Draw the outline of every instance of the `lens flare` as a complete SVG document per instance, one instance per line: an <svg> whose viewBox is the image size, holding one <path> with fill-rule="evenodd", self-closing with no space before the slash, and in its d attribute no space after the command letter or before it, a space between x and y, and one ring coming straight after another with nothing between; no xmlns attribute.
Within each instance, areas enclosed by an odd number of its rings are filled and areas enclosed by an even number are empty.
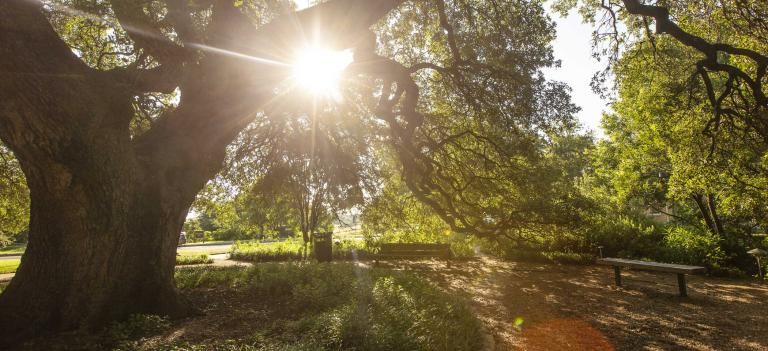
<svg viewBox="0 0 768 351"><path fill-rule="evenodd" d="M314 47L311 47L300 50L294 62L292 78L298 86L315 95L320 95L332 97L336 97L340 96L340 90L339 88L343 72L348 65L352 62L352 53L349 51L335 51Z"/></svg>

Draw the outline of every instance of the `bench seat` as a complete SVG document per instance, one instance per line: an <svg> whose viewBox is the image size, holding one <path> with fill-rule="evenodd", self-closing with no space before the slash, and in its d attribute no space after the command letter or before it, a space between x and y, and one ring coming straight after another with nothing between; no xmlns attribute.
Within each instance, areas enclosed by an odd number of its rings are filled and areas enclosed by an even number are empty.
<svg viewBox="0 0 768 351"><path fill-rule="evenodd" d="M614 269L616 286L622 286L621 275L621 267L627 267L645 270L672 273L677 274L678 282L679 294L683 297L687 296L687 291L685 278L685 274L694 274L706 271L706 267L663 263L634 260L615 258L603 258L597 260L597 263L603 265L611 265Z"/></svg>

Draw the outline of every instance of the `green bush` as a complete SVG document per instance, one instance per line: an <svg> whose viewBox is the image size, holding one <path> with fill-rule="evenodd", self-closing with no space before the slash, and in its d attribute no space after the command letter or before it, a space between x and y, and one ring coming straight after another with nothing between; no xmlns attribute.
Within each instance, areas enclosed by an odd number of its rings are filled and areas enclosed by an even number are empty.
<svg viewBox="0 0 768 351"><path fill-rule="evenodd" d="M205 264L209 264L214 261L206 254L192 255L182 255L176 255L176 265L186 265Z"/></svg>
<svg viewBox="0 0 768 351"><path fill-rule="evenodd" d="M271 264L267 263L248 268L234 267L183 270L176 273L177 286L183 289L198 287L229 287L247 292L268 306L269 322L251 337L231 342L240 348L220 348L227 350L479 350L481 345L480 324L464 301L455 296L447 294L416 275L388 270L362 268L352 264ZM197 349L195 345L184 344L181 349Z"/></svg>
<svg viewBox="0 0 768 351"><path fill-rule="evenodd" d="M246 243L242 243L236 242L233 246L231 255L231 259L252 262L296 261L304 260L305 245L301 240L286 240L285 241L265 243L258 242ZM312 252L308 246L306 248L307 252Z"/></svg>
<svg viewBox="0 0 768 351"><path fill-rule="evenodd" d="M586 240L586 247L582 250L573 250L598 254L598 246L603 246L603 253L605 257L631 257L638 258L656 256L663 244L664 232L660 226L638 216L628 215L608 215L594 217L589 225L581 229Z"/></svg>
<svg viewBox="0 0 768 351"><path fill-rule="evenodd" d="M231 228L227 228L225 229L221 229L211 232L210 237L212 241L224 241L243 240L251 238L251 234L239 229Z"/></svg>
<svg viewBox="0 0 768 351"><path fill-rule="evenodd" d="M306 255L304 254L305 246L302 240L297 239L275 242L264 243L260 242L244 243L236 242L233 246L231 255L232 259L251 262L301 261L305 259L314 257L313 252L313 248L310 244L306 246ZM344 260L367 259L373 256L372 250L368 247L364 241L356 240L343 240L336 243L332 244L333 260Z"/></svg>
<svg viewBox="0 0 768 351"><path fill-rule="evenodd" d="M725 259L725 255L721 247L719 238L713 234L705 230L690 226L670 226L667 230L663 243L664 247L663 254L658 256L666 261L675 263L714 266L718 266L722 264Z"/></svg>

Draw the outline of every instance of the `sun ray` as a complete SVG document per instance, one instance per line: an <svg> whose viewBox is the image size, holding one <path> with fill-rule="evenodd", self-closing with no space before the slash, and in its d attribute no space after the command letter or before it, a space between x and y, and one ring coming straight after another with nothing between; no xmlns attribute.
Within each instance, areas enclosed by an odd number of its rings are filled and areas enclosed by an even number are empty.
<svg viewBox="0 0 768 351"><path fill-rule="evenodd" d="M303 49L298 52L294 60L292 78L296 85L315 96L329 97L338 100L341 98L340 90L339 86L345 69L351 63L353 58L351 51L333 51L314 46L310 46Z"/></svg>

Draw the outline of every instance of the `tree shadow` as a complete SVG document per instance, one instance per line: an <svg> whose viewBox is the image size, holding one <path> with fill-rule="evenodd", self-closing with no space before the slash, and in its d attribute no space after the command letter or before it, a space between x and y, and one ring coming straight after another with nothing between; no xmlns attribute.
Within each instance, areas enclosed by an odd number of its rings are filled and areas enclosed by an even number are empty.
<svg viewBox="0 0 768 351"><path fill-rule="evenodd" d="M623 274L625 287L615 287L611 267L562 265L500 261L488 258L478 260L453 264L449 269L438 262L402 263L451 293L467 297L481 320L494 335L496 349L559 350L579 350L686 349L715 350L724 348L742 350L764 350L768 344L768 302L768 287L750 281L696 276L688 276L689 297L678 297L675 274L627 270Z"/></svg>

